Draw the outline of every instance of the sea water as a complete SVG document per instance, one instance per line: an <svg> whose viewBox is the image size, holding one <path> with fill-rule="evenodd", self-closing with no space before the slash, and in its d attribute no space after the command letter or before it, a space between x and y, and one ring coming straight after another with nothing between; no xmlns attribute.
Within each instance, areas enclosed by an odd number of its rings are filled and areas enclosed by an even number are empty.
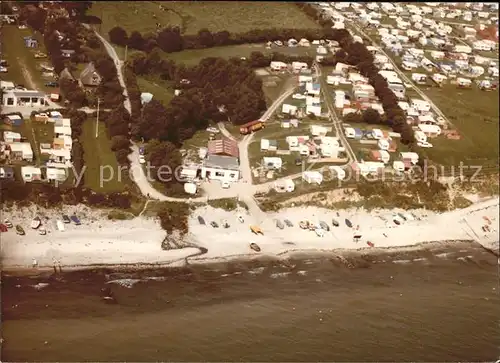
<svg viewBox="0 0 500 363"><path fill-rule="evenodd" d="M232 262L228 264L188 266L184 268L134 271L98 270L62 273L58 276L21 277L4 275L2 279L2 361L348 361L494 361L500 356L500 305L497 257L475 244L458 242L454 247L438 248L415 252L346 256L352 269L333 256L275 261ZM104 295L113 294L114 300L103 300Z"/></svg>

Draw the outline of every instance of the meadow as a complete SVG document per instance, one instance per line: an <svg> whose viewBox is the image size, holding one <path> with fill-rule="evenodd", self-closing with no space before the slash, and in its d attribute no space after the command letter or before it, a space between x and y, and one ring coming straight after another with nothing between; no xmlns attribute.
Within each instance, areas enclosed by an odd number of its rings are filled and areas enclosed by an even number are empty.
<svg viewBox="0 0 500 363"><path fill-rule="evenodd" d="M128 1L120 2L94 2L88 14L99 17L102 21L101 33L107 36L109 30L116 26L120 26L130 33L135 30L143 33L156 31L156 22L160 23L162 27L171 26L177 26L181 28L183 34L195 34L201 29L207 29L213 32L225 30L236 33L246 32L255 29L278 28L296 28L305 29L318 28L317 24L308 17L292 3L280 2L247 2L243 1L233 2L212 1L208 2L172 2L159 1L137 2Z"/></svg>

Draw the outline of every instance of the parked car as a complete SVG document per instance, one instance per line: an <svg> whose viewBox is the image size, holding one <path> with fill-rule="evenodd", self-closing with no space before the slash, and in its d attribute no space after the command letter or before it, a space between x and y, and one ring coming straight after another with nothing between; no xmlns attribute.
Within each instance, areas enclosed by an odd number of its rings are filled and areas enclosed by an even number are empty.
<svg viewBox="0 0 500 363"><path fill-rule="evenodd" d="M219 225L214 221L213 221L209 224L214 228L219 228Z"/></svg>
<svg viewBox="0 0 500 363"><path fill-rule="evenodd" d="M58 82L52 81L50 82L45 83L45 86L48 87L59 87L59 86Z"/></svg>
<svg viewBox="0 0 500 363"><path fill-rule="evenodd" d="M45 58L48 56L44 53L39 52L35 54L34 57L34 58L39 59Z"/></svg>

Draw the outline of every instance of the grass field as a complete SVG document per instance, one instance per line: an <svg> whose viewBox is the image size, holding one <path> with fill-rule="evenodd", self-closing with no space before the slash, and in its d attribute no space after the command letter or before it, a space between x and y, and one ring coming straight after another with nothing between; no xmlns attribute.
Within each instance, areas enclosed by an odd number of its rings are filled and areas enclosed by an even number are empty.
<svg viewBox="0 0 500 363"><path fill-rule="evenodd" d="M499 104L497 91L488 92L479 90L474 84L470 90L459 90L453 85L447 85L442 88L428 88L423 90L450 120L462 135L462 140L451 140L441 137L429 141L435 146L427 150L429 157L433 160L446 165L457 165L461 161L470 165L498 164L499 143L498 139L499 131Z"/></svg>
<svg viewBox="0 0 500 363"><path fill-rule="evenodd" d="M159 77L151 76L143 76L145 77L137 76L137 83L141 92L148 92L153 94L153 98L161 102L164 106L168 105L174 96L174 90L169 82L159 79Z"/></svg>
<svg viewBox="0 0 500 363"><path fill-rule="evenodd" d="M99 125L99 129L98 138L95 137L95 120L89 119L84 124L81 139L84 149L84 158L86 169L84 176L85 178L85 186L97 192L119 192L124 190L124 182L126 179L125 175L122 176L121 181L117 177L119 169L115 156L110 147L110 141L106 133L106 127L102 121ZM103 183L102 188L100 184L100 167L109 165L114 170L115 176L112 180ZM103 169L103 177L109 178L108 168Z"/></svg>
<svg viewBox="0 0 500 363"><path fill-rule="evenodd" d="M156 31L156 21L163 26L179 26L184 34L195 34L201 29L206 28L211 31L220 31L225 30L238 33L254 29L277 28L318 28L317 24L310 19L292 3L276 2L247 2L243 1L235 2L212 1L208 2L170 2L160 1L138 2L126 1L122 2L94 2L88 14L102 18L101 33L107 35L109 30L115 26L119 25L129 32L136 30L142 33ZM164 10L159 9L161 4Z"/></svg>
<svg viewBox="0 0 500 363"><path fill-rule="evenodd" d="M46 53L43 43L43 38L41 34L33 34L30 29L19 29L14 25L2 25L2 51L1 58L7 60L9 65L7 74L2 74L2 80L7 81L11 81L17 84L21 84L30 89L30 77L37 89L48 93L54 92L54 88L44 87L46 82L53 79L43 79L41 72L37 67L44 62L51 66L49 58L39 59L35 59L33 55L37 52ZM31 35L33 38L38 40L39 48L27 48L24 43L23 37ZM27 76L28 72L31 77Z"/></svg>

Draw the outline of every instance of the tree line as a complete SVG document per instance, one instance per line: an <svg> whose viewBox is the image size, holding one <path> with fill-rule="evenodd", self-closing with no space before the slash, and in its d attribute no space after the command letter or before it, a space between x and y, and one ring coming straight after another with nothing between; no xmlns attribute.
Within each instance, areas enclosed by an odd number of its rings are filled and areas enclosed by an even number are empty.
<svg viewBox="0 0 500 363"><path fill-rule="evenodd" d="M256 29L241 33L231 33L227 31L211 32L207 29L200 29L197 34L191 35L182 34L179 27L168 26L156 33L152 33L142 34L137 31L132 31L129 36L124 28L117 26L110 30L108 34L111 42L120 46L127 46L134 49L142 51L149 52L157 47L168 53L177 52L190 49L201 49L222 46L261 43L279 40L285 42L292 38L298 40L303 38L309 40L318 39L330 39L331 30L326 28L320 29L279 29L275 28L267 29Z"/></svg>
<svg viewBox="0 0 500 363"><path fill-rule="evenodd" d="M396 132L401 133L401 143L415 147L415 139L413 129L406 121L406 114L398 104L398 100L394 93L389 89L387 81L379 74L379 70L374 64L374 56L366 47L363 43L355 42L349 32L344 29L334 29L334 37L330 38L339 42L341 49L335 53L335 61L356 66L360 74L368 78L369 82L374 88L376 96L378 97L384 109L386 117L376 119L386 123ZM331 28L333 22L328 18L324 17L311 5L307 3L297 3L296 5L312 18L317 21L325 28Z"/></svg>

